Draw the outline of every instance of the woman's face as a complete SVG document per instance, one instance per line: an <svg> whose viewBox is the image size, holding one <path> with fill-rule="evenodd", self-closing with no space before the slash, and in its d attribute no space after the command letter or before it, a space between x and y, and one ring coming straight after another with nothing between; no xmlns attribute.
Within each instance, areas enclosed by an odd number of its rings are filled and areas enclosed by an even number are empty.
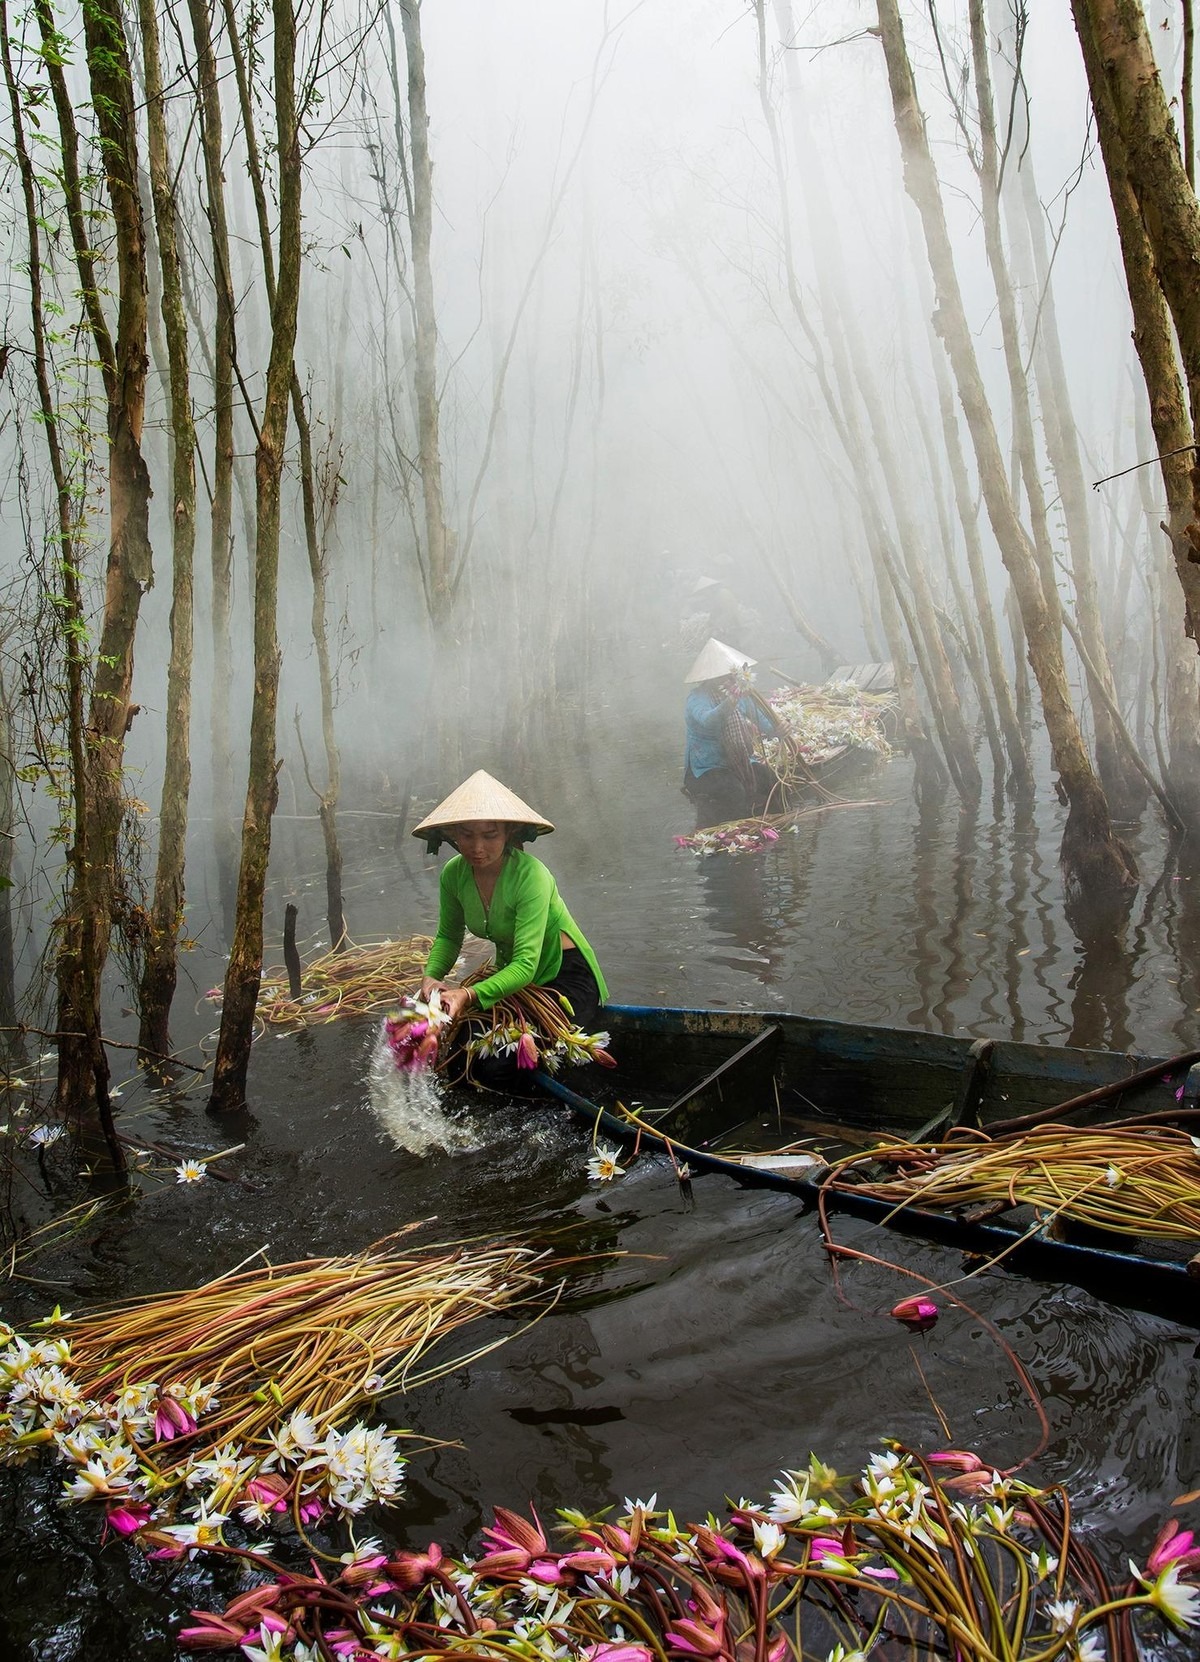
<svg viewBox="0 0 1200 1662"><path fill-rule="evenodd" d="M499 864L504 854L509 827L504 822L490 821L473 821L447 828L449 838L473 870L486 870Z"/></svg>

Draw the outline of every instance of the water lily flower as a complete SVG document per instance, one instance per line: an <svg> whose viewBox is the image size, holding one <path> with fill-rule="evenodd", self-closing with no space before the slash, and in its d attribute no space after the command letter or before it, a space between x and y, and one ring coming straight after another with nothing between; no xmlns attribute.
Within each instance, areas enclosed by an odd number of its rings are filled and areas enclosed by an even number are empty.
<svg viewBox="0 0 1200 1662"><path fill-rule="evenodd" d="M687 1656L716 1657L724 1651L724 1615L719 1613L715 1625L711 1626L690 1618L676 1619L665 1634L665 1641L670 1648Z"/></svg>
<svg viewBox="0 0 1200 1662"><path fill-rule="evenodd" d="M1066 1633L1071 1631L1076 1624L1080 1607L1077 1600L1057 1600L1049 1603L1046 1608L1046 1614L1050 1622L1052 1631L1056 1633Z"/></svg>
<svg viewBox="0 0 1200 1662"><path fill-rule="evenodd" d="M432 1541L424 1552L397 1552L385 1561L388 1575L397 1587L405 1591L412 1591L426 1584L438 1575L443 1557L441 1547Z"/></svg>
<svg viewBox="0 0 1200 1662"><path fill-rule="evenodd" d="M205 1178L207 1174L206 1166L203 1162L191 1159L186 1159L175 1168L177 1184L187 1184L196 1182Z"/></svg>
<svg viewBox="0 0 1200 1662"><path fill-rule="evenodd" d="M1177 1560L1168 1564L1152 1585L1147 1584L1150 1602L1165 1615L1172 1624L1181 1629L1200 1625L1200 1590L1183 1583L1181 1563Z"/></svg>
<svg viewBox="0 0 1200 1662"><path fill-rule="evenodd" d="M537 1045L532 1033L526 1029L521 1035L516 1048L516 1056L518 1069L529 1070L537 1068L539 1059Z"/></svg>
<svg viewBox="0 0 1200 1662"><path fill-rule="evenodd" d="M975 1472L984 1469L983 1463L978 1456L969 1451L950 1449L934 1452L925 1457L928 1464L935 1467L946 1467L961 1473Z"/></svg>
<svg viewBox="0 0 1200 1662"><path fill-rule="evenodd" d="M626 1642L604 1641L584 1647L582 1655L589 1662L652 1662L653 1654L647 1646Z"/></svg>
<svg viewBox="0 0 1200 1662"><path fill-rule="evenodd" d="M241 1624L209 1612L194 1610L190 1612L199 1625L183 1628L177 1636L178 1644L185 1650L225 1650L237 1648L246 1635L247 1629Z"/></svg>
<svg viewBox="0 0 1200 1662"><path fill-rule="evenodd" d="M29 1142L36 1147L47 1147L61 1138L65 1134L62 1126L44 1124L32 1128L29 1133Z"/></svg>
<svg viewBox="0 0 1200 1662"><path fill-rule="evenodd" d="M618 1162L618 1150L601 1145L596 1145L595 1153L587 1160L586 1168L589 1179L606 1182L624 1174L625 1170Z"/></svg>
<svg viewBox="0 0 1200 1662"><path fill-rule="evenodd" d="M771 1492L766 1510L768 1518L782 1524L800 1521L816 1510L816 1502L809 1497L809 1474L792 1471L784 1471L778 1486Z"/></svg>
<svg viewBox="0 0 1200 1662"><path fill-rule="evenodd" d="M177 1398L169 1392L163 1392L156 1402L154 1424L156 1441L171 1441L177 1436L190 1434L196 1430L196 1421Z"/></svg>
<svg viewBox="0 0 1200 1662"><path fill-rule="evenodd" d="M752 1528L755 1544L761 1556L765 1559L775 1556L785 1544L786 1534L777 1523L754 1521Z"/></svg>
<svg viewBox="0 0 1200 1662"><path fill-rule="evenodd" d="M122 1536L132 1535L147 1525L151 1516L151 1508L146 1502L128 1501L109 1508L105 1517L106 1525Z"/></svg>
<svg viewBox="0 0 1200 1662"><path fill-rule="evenodd" d="M475 1563L476 1573L504 1575L527 1572L535 1560L546 1560L549 1555L549 1547L535 1510L531 1522L506 1508L495 1506L493 1524L484 1528L482 1534L492 1549Z"/></svg>
<svg viewBox="0 0 1200 1662"><path fill-rule="evenodd" d="M1181 1568L1200 1565L1200 1549L1196 1548L1194 1532L1182 1529L1176 1520L1168 1520L1163 1526L1153 1544L1147 1563L1148 1574L1156 1576L1171 1563L1178 1563Z"/></svg>
<svg viewBox="0 0 1200 1662"><path fill-rule="evenodd" d="M891 1310L891 1315L915 1331L925 1331L936 1323L939 1313L939 1305L926 1295L914 1295L898 1302Z"/></svg>

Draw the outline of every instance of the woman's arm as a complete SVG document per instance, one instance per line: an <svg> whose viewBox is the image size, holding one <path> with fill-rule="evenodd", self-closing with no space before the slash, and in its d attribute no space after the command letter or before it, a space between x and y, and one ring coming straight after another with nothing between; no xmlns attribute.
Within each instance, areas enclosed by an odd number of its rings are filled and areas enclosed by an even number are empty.
<svg viewBox="0 0 1200 1662"><path fill-rule="evenodd" d="M715 702L707 710L702 708L699 696L694 693L689 695L685 707L685 714L688 722L694 731L708 738L721 736L723 719L733 701L731 697L725 697Z"/></svg>
<svg viewBox="0 0 1200 1662"><path fill-rule="evenodd" d="M442 868L439 886L439 915L437 933L425 964L425 981L436 982L452 968L461 950L465 932L465 919L457 882L457 876L451 860Z"/></svg>

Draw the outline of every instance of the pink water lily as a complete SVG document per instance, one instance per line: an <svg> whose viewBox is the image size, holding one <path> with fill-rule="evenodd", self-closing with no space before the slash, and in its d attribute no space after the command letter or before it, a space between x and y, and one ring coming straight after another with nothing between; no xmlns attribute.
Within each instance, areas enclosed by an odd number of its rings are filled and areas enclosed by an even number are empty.
<svg viewBox="0 0 1200 1662"><path fill-rule="evenodd" d="M926 1295L914 1295L898 1302L891 1310L891 1315L915 1331L924 1331L936 1324L939 1314L939 1306Z"/></svg>
<svg viewBox="0 0 1200 1662"><path fill-rule="evenodd" d="M590 1662L652 1662L653 1654L647 1646L631 1643L622 1643L605 1641L585 1647L582 1654Z"/></svg>
<svg viewBox="0 0 1200 1662"><path fill-rule="evenodd" d="M242 1502L249 1501L267 1506L276 1513L286 1512L288 1508L288 1486L278 1476L268 1473L254 1476L245 1486L239 1498Z"/></svg>
<svg viewBox="0 0 1200 1662"><path fill-rule="evenodd" d="M105 1516L106 1525L122 1536L130 1536L150 1523L151 1507L143 1502L129 1502L109 1508Z"/></svg>
<svg viewBox="0 0 1200 1662"><path fill-rule="evenodd" d="M162 1393L155 1405L155 1441L172 1441L177 1435L186 1435L196 1430L196 1420L183 1406L177 1398L168 1393Z"/></svg>
<svg viewBox="0 0 1200 1662"><path fill-rule="evenodd" d="M1163 1526L1156 1538L1147 1561L1147 1574L1157 1577L1169 1564L1176 1563L1182 1568L1190 1568L1200 1565L1200 1550L1194 1545L1195 1537L1193 1531L1181 1529L1176 1520L1168 1520Z"/></svg>
<svg viewBox="0 0 1200 1662"><path fill-rule="evenodd" d="M496 1506L494 1510L494 1523L481 1531L493 1550L475 1562L474 1569L481 1574L514 1575L532 1573L531 1566L537 1563L542 1572L536 1579L554 1580L545 1567L552 1564L557 1572L557 1563L552 1557L549 1546L536 1513L531 1507L533 1523L506 1508Z"/></svg>
<svg viewBox="0 0 1200 1662"><path fill-rule="evenodd" d="M690 1618L676 1619L665 1635L666 1642L670 1648L685 1655L703 1657L716 1657L724 1651L724 1616L720 1613L712 1626Z"/></svg>
<svg viewBox="0 0 1200 1662"><path fill-rule="evenodd" d="M439 1544L431 1542L424 1552L398 1552L386 1561L388 1575L397 1587L405 1591L411 1591L437 1578L443 1556Z"/></svg>
<svg viewBox="0 0 1200 1662"><path fill-rule="evenodd" d="M534 1037L528 1030L524 1030L521 1034L517 1044L516 1053L517 1066L521 1069L531 1070L537 1068L539 1060L538 1050Z"/></svg>
<svg viewBox="0 0 1200 1662"><path fill-rule="evenodd" d="M186 1650L225 1650L238 1648L246 1637L249 1630L241 1624L211 1613L193 1610L190 1614L197 1619L198 1625L182 1629L177 1636L179 1645Z"/></svg>
<svg viewBox="0 0 1200 1662"><path fill-rule="evenodd" d="M935 1467L945 1467L961 1473L973 1472L985 1469L984 1464L977 1455L969 1451L949 1449L935 1452L925 1456L928 1465Z"/></svg>

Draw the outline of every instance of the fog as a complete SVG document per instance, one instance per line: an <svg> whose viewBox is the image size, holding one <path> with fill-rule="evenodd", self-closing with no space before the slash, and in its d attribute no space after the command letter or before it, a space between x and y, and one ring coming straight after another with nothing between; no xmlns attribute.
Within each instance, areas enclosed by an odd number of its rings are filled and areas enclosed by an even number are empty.
<svg viewBox="0 0 1200 1662"><path fill-rule="evenodd" d="M404 810L406 792L428 801L468 762L524 782L520 745L531 724L553 714L567 748L619 685L629 690L626 723L675 724L697 579L719 578L741 602L751 638L733 643L801 680L888 654L864 527L864 493L889 501L869 437L856 453L840 434L836 336L846 332L870 374L853 430L870 435L865 409L874 397L902 467L903 490L962 698L971 704L948 560L963 578L964 530L952 496L934 372L930 271L904 181L874 4L774 2L761 14L736 0L517 0L507 7L452 0L421 8L433 191L431 254L442 487L454 598L445 616L431 618L414 363L412 140L399 14L338 4L300 13L304 245L296 367L312 427L344 811ZM1007 92L1016 39L1009 0L996 0L989 18L1007 193L1032 168L1052 259L1052 295L1086 479L1109 481L1088 495L1103 620L1120 700L1147 754L1162 746L1161 699L1144 666L1164 653L1154 595L1175 580L1152 522L1163 514L1157 469L1144 505L1133 465L1154 455L1111 206L1092 128L1084 71L1066 0L1038 5L1026 19L1017 96ZM33 574L48 558L52 502L28 350L28 245L13 170L7 222L5 488L9 598L4 653L15 764L28 770L16 823L18 867L44 931L62 875L44 750L62 707L27 690L54 681ZM211 638L207 495L212 475L213 274L189 30L168 7L160 19L175 202L179 216L198 457L192 838L199 867L209 858ZM1014 450L1009 388L981 224L966 4L906 7L904 21L976 349L1005 457ZM255 434L269 356L270 318L231 60L219 18L226 185L237 318L231 714L234 816L244 786L251 691ZM14 49L49 225L42 264L60 330L52 343L61 418L77 436L74 485L85 508L85 583L98 620L108 531L102 391L80 329L79 285L63 226L40 68L30 38ZM156 244L150 242L150 358L145 437L156 582L142 601L125 766L150 856L164 759L171 599L170 417ZM317 791L327 784L294 422L283 477L278 732L283 812L314 812L296 729ZM115 275L76 14L63 12L103 267L104 309L115 319ZM268 19L256 19L253 99L272 225L278 213ZM1047 321L1048 291L1014 265L1027 355ZM1178 82L1176 9L1155 2L1146 11L1168 85ZM1063 603L1074 608L1058 485L1040 451ZM977 500L990 601L1002 619L1009 582ZM1080 665L1065 643L1076 707L1091 721ZM1002 621L1009 674L1026 671ZM980 490L964 427L971 492Z"/></svg>

